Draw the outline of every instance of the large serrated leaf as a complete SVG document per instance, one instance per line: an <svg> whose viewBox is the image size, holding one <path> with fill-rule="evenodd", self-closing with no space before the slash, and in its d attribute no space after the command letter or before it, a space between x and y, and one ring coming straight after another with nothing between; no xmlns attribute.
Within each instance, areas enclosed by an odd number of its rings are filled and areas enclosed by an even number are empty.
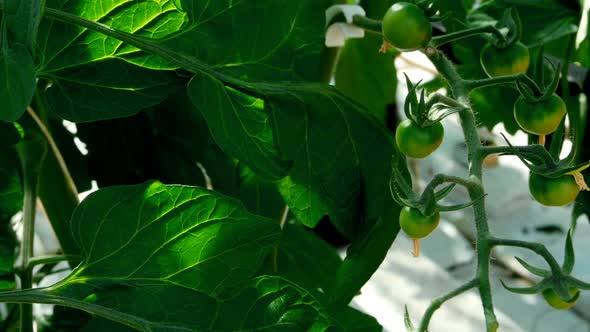
<svg viewBox="0 0 590 332"><path fill-rule="evenodd" d="M237 156L260 176L270 180L279 180L286 175L292 163L281 159L276 140L272 131L270 115L265 110L264 100L250 96L234 89L225 86L219 81L208 75L197 75L188 83L189 95L193 103L201 112L206 119L211 133L218 145L229 155Z"/></svg>
<svg viewBox="0 0 590 332"><path fill-rule="evenodd" d="M305 290L279 277L267 276L253 278L269 250L277 244L280 230L277 222L248 213L242 204L235 200L205 189L183 186L165 186L155 181L139 185L104 188L90 195L76 210L72 218L74 236L82 249L83 262L65 279L48 288L28 292L42 296L41 302L69 305L127 325L123 327L99 320L92 320L86 330L97 330L91 325L112 326L114 331L136 329L147 331L326 331L340 330L338 326L324 311L315 298Z"/></svg>
<svg viewBox="0 0 590 332"><path fill-rule="evenodd" d="M251 89L248 93L264 101L264 111L271 120L262 124L265 132L272 132L278 145L272 152L276 154L280 153L284 160L293 160L293 166L286 177L278 183L279 190L292 211L306 226L315 227L323 215L328 215L341 232L352 239L358 219L358 214L364 212L374 216L380 216L386 204L394 204L388 195L387 182L391 173L391 157L395 152L392 138L378 122L363 108L345 97L335 89L327 85L287 83L267 84L248 84ZM218 119L229 118L237 113L244 117L250 112L248 108L235 103L222 105L218 108L211 107L202 96L209 95L223 95L226 90L225 85L212 77L209 86L197 85L203 75L196 75L189 85L188 90L193 102L205 115L214 137L232 128ZM250 155L236 139L245 139L235 136L233 141L217 141L225 151L233 151L232 157L249 162L248 166L254 170L269 166L265 154ZM362 192L367 194L365 205L361 202ZM234 122L233 126L240 125Z"/></svg>
<svg viewBox="0 0 590 332"><path fill-rule="evenodd" d="M98 290L83 284L62 286L47 293L70 298L84 298L85 302L107 308L130 315L139 322L137 329L145 331L220 331L311 332L342 331L341 327L328 315L315 298L305 290L286 280L275 276L263 276L252 280L246 287L238 291L233 297L224 300L193 290L170 284L154 282L137 282L132 285L123 283L119 284L103 285ZM97 331L132 331L132 328L102 319L95 318L81 330L86 332ZM174 308L173 314L168 308Z"/></svg>
<svg viewBox="0 0 590 332"><path fill-rule="evenodd" d="M68 280L72 282L94 279L123 279L130 283L135 280L160 281L194 289L209 294L223 294L248 280L258 269L267 251L278 241L279 229L277 222L251 214L237 201L208 190L195 187L177 186L166 186L155 181L139 185L104 188L93 194L80 204L72 217L71 228L85 261Z"/></svg>

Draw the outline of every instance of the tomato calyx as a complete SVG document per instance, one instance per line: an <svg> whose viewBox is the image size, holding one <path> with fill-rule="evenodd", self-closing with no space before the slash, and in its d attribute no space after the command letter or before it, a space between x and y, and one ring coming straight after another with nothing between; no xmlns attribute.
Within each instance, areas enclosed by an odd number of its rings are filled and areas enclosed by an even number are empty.
<svg viewBox="0 0 590 332"><path fill-rule="evenodd" d="M590 189L586 184L581 173L584 170L590 167L590 161L575 164L577 151L577 147L581 146L579 141L581 135L574 135L573 140L574 147L564 159L559 159L555 157L541 145L537 144L526 146L514 147L506 137L502 135L510 150L508 154L517 156L532 173L551 179L555 179L565 175L572 175L581 190L586 190Z"/></svg>
<svg viewBox="0 0 590 332"><path fill-rule="evenodd" d="M553 266L549 269L545 269L534 266L517 257L515 257L520 264L528 271L533 274L542 278L540 282L530 287L510 287L501 280L503 287L511 292L519 294L542 294L546 301L555 308L560 309L566 309L574 305L580 294L580 289L590 289L590 285L570 276L573 269L575 260L571 230L566 237L565 248L565 253L562 266Z"/></svg>
<svg viewBox="0 0 590 332"><path fill-rule="evenodd" d="M536 60L537 64L534 75L536 79L516 80L516 85L517 89L523 98L529 103L536 103L546 101L554 96L560 79L561 68L561 64L555 65L549 61L547 62L551 65L551 69L553 73L553 77L551 82L548 86L543 86L544 79L543 76L544 69L543 71L544 58L541 58L543 53L541 50L539 58Z"/></svg>
<svg viewBox="0 0 590 332"><path fill-rule="evenodd" d="M404 104L404 112L407 118L412 120L418 125L423 128L433 125L441 121L446 117L452 114L468 109L468 107L451 98L435 93L429 96L428 101L426 101L424 88L418 92L418 87L422 81L418 81L415 85L404 72L405 79L408 89L408 94L405 99Z"/></svg>

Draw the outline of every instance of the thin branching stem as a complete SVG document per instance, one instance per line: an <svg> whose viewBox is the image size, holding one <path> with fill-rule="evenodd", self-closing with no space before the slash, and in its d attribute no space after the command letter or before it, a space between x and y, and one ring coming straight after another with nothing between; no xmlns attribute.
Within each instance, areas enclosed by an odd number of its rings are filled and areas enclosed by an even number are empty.
<svg viewBox="0 0 590 332"><path fill-rule="evenodd" d="M477 236L476 249L477 265L476 274L473 280L477 285L466 284L467 286L478 287L484 312L487 332L495 332L499 325L494 311L489 276L489 263L492 246L489 241L490 235L485 204L482 176L482 166L485 155L482 151L483 147L478 133L474 114L472 108L467 108L459 113L460 121L467 147L467 157L469 165L469 177L460 181L467 187L470 198L475 202L473 206ZM438 71L447 81L454 99L462 105L469 105L469 98L470 84L461 78L450 61L439 51L433 48L429 48L424 51ZM440 301L435 300L424 317L420 325L419 332L425 332L431 317L441 304ZM446 300L462 293L462 287L448 294ZM434 180L440 181L445 176L441 176Z"/></svg>
<svg viewBox="0 0 590 332"><path fill-rule="evenodd" d="M473 279L460 286L446 294L432 300L429 306L425 312L422 319L418 331L426 331L429 325L431 319L435 311L439 309L442 305L442 304L451 299L458 296L467 291L477 286L478 284L478 279Z"/></svg>

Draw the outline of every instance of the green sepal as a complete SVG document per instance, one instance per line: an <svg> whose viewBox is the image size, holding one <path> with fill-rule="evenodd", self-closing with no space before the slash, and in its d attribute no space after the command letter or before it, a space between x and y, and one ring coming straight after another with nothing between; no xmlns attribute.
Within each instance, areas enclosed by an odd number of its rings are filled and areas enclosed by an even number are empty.
<svg viewBox="0 0 590 332"><path fill-rule="evenodd" d="M472 205L486 197L487 195L486 193L478 198L466 203L447 206L437 205L436 210L448 212L449 211L455 211L463 209Z"/></svg>
<svg viewBox="0 0 590 332"><path fill-rule="evenodd" d="M402 174L398 165L402 163L405 164L406 162L405 156L400 153L396 153L392 158L392 174L390 179L389 186L390 192L392 197L395 202L402 206L409 206L414 207L414 202L417 198L416 194L412 191L412 183L407 181L407 177Z"/></svg>
<svg viewBox="0 0 590 332"><path fill-rule="evenodd" d="M571 286L581 289L586 290L590 290L590 283L587 283L580 280L576 278L569 276L567 276L567 283Z"/></svg>
<svg viewBox="0 0 590 332"><path fill-rule="evenodd" d="M568 231L565 244L564 256L564 260L563 264L562 269L566 274L570 274L572 271L575 264L575 254L573 244L572 236L572 232Z"/></svg>
<svg viewBox="0 0 590 332"><path fill-rule="evenodd" d="M493 45L498 48L504 48L509 46L519 41L521 37L522 25L517 10L514 8L508 8L504 11L500 21L499 19L495 26L499 31L508 30L505 34L505 40L499 40L496 38L494 38Z"/></svg>
<svg viewBox="0 0 590 332"><path fill-rule="evenodd" d="M408 94L404 102L404 112L407 118L410 119L421 127L426 127L431 126L438 122L442 121L446 117L450 115L466 109L466 107L458 106L452 107L439 100L442 97L436 93L430 96L427 103L425 99L425 89L421 89L419 99L418 96L417 90L423 80L419 80L417 84L412 83L405 73L404 74L408 88ZM455 103L460 104L455 101Z"/></svg>
<svg viewBox="0 0 590 332"><path fill-rule="evenodd" d="M522 161L525 166L534 173L549 178L557 178L563 175L568 175L581 172L590 166L590 161L585 162L574 165L570 165L574 158L576 152L574 147L568 156L562 160L556 161L550 153L541 145L533 145L529 146L530 150L524 153L517 150L508 140L503 134L502 135L511 150L510 154L515 155Z"/></svg>
<svg viewBox="0 0 590 332"><path fill-rule="evenodd" d="M429 126L441 121L448 116L460 112L466 109L463 107L449 107L441 103L435 105L429 110L427 119L424 123L425 126Z"/></svg>
<svg viewBox="0 0 590 332"><path fill-rule="evenodd" d="M456 184L457 183L452 183L435 193L435 197L437 201L438 201L444 198L455 188Z"/></svg>
<svg viewBox="0 0 590 332"><path fill-rule="evenodd" d="M503 280L499 280L504 288L511 292L519 294L537 294L543 291L544 289L549 288L549 283L547 279L545 279L540 282L530 287L521 287L523 288L515 287L511 287L506 284Z"/></svg>
<svg viewBox="0 0 590 332"><path fill-rule="evenodd" d="M423 101L423 97L424 93L422 91L421 98L420 102L416 94L417 88L422 81L420 81L416 84L413 84L407 75L404 73L405 78L408 89L408 93L405 99L404 104L404 112L407 118L410 119L416 123L421 126L424 117L420 115L425 114L425 104Z"/></svg>
<svg viewBox="0 0 590 332"><path fill-rule="evenodd" d="M551 272L547 270L539 268L530 264L518 257L514 257L526 270L535 275L542 277L549 277L551 274Z"/></svg>

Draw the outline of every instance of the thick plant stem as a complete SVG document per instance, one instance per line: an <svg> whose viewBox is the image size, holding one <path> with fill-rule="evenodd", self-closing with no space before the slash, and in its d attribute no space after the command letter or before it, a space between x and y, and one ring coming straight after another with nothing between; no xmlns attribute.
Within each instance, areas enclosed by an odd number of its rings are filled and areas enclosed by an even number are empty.
<svg viewBox="0 0 590 332"><path fill-rule="evenodd" d="M460 121L467 147L467 157L469 165L469 183L468 190L470 198L475 201L473 207L477 237L476 247L477 255L477 267L475 279L480 295L485 316L487 332L495 332L499 325L494 312L489 274L489 261L492 247L489 240L490 236L485 205L485 199L481 199L485 193L482 183L482 166L485 155L481 153L483 148L478 133L474 114L470 107L459 113ZM473 87L461 78L450 61L440 52L434 49L427 49L426 54L443 77L448 81L453 96L460 104L469 105L468 91ZM437 308L436 304L430 308L424 319L428 320ZM461 287L450 293L449 298L461 293ZM419 331L426 332L427 324L421 324Z"/></svg>
<svg viewBox="0 0 590 332"><path fill-rule="evenodd" d="M36 173L31 168L25 160L23 163L24 193L23 216L23 239L21 245L21 289L28 289L32 288L32 278L33 280L32 270L29 265L30 260L33 256L34 246L35 222L36 208L36 188L37 180ZM33 332L33 313L31 304L20 304L20 332Z"/></svg>

